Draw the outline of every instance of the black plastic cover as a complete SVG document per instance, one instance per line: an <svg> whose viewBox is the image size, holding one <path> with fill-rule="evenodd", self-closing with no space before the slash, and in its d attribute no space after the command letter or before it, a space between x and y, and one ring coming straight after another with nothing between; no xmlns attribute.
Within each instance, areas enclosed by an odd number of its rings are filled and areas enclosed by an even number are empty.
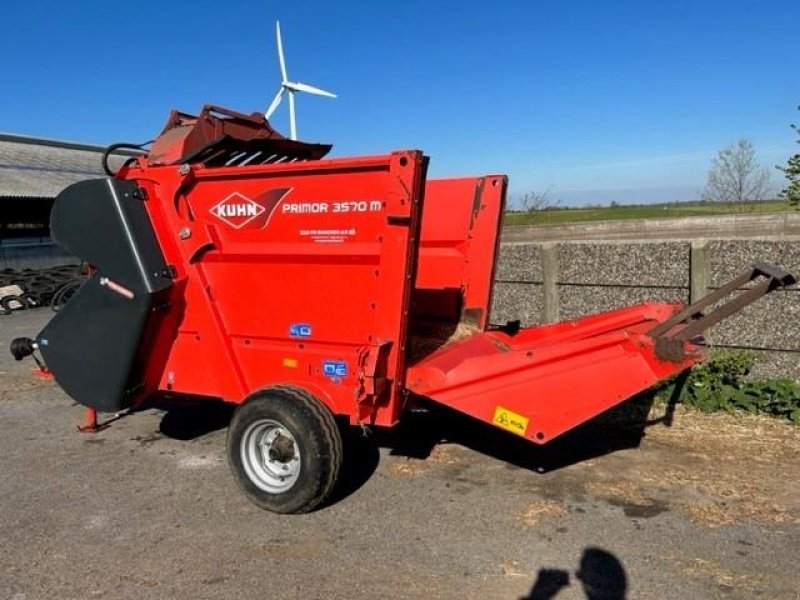
<svg viewBox="0 0 800 600"><path fill-rule="evenodd" d="M65 189L56 199L51 215L52 238L69 252L93 266L96 270L92 276L40 333L36 341L48 366L63 389L78 402L101 411L115 411L130 406L137 394L143 391L141 356L145 330L158 324L158 311L166 302L172 281L143 203L144 199L135 182L102 179L79 182Z"/></svg>

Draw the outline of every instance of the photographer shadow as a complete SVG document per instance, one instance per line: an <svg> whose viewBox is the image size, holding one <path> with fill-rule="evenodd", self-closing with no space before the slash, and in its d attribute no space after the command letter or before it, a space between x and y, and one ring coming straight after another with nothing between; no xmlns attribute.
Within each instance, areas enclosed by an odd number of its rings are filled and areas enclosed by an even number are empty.
<svg viewBox="0 0 800 600"><path fill-rule="evenodd" d="M628 584L627 574L621 561L612 553L598 547L588 547L583 550L578 569L575 573L575 577L588 600L625 600L627 596ZM561 591L571 585L570 574L567 570L559 569L541 568L537 574L537 578L528 594L519 600L549 600L555 598Z"/></svg>

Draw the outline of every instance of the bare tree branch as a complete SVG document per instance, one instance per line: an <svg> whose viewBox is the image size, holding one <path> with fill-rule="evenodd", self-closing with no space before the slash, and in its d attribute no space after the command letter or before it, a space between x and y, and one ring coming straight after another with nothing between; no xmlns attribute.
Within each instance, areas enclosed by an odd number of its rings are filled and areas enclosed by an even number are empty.
<svg viewBox="0 0 800 600"><path fill-rule="evenodd" d="M753 146L748 140L742 139L736 144L721 149L713 162L702 197L703 201L737 204L742 208L746 202L765 200L770 196L771 192L770 176L769 171L758 164Z"/></svg>
<svg viewBox="0 0 800 600"><path fill-rule="evenodd" d="M532 191L526 192L517 198L518 204L524 212L531 213L540 210L557 207L561 204L561 199L553 199L551 189L540 192Z"/></svg>

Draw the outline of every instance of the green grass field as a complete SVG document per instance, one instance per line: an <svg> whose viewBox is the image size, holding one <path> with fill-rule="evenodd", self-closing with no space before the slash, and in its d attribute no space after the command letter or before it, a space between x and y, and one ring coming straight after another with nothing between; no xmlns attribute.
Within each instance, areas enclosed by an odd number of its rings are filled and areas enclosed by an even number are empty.
<svg viewBox="0 0 800 600"><path fill-rule="evenodd" d="M544 209L528 213L518 212L507 212L504 221L506 226L530 225L560 225L578 222L614 220L699 216L710 216L728 214L778 213L796 210L781 201L767 201L747 204L743 207L737 205L721 204L702 204L698 203L688 204L648 205L606 207Z"/></svg>

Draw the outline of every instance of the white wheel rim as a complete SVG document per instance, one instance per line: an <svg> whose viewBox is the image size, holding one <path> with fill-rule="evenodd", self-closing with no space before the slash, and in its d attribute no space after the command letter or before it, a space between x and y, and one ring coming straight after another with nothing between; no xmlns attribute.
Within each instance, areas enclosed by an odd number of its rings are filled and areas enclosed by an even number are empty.
<svg viewBox="0 0 800 600"><path fill-rule="evenodd" d="M294 486L299 476L301 469L300 449L292 433L282 424L273 420L263 419L254 422L248 427L241 438L240 451L243 468L249 479L258 487L267 493L278 494L286 492Z"/></svg>

